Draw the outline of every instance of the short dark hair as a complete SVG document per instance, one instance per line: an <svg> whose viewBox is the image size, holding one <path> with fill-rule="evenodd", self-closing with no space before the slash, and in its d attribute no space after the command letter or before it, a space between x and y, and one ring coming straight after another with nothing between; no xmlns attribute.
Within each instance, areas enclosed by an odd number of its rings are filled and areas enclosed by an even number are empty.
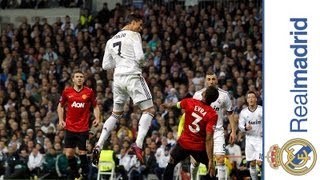
<svg viewBox="0 0 320 180"><path fill-rule="evenodd" d="M249 90L246 95L247 98L249 94L254 94L257 99L257 95L256 92Z"/></svg>
<svg viewBox="0 0 320 180"><path fill-rule="evenodd" d="M206 76L213 76L217 78L218 78L217 74L214 72L207 71L205 75Z"/></svg>
<svg viewBox="0 0 320 180"><path fill-rule="evenodd" d="M79 69L75 69L77 70L74 70L72 74L72 79L76 73L79 73L84 75L84 73Z"/></svg>
<svg viewBox="0 0 320 180"><path fill-rule="evenodd" d="M143 21L143 17L141 15L133 13L131 13L126 17L125 22L127 24L129 24L134 21L138 22L139 21Z"/></svg>
<svg viewBox="0 0 320 180"><path fill-rule="evenodd" d="M217 75L215 73L208 71L207 73L206 71L206 76L209 75Z"/></svg>
<svg viewBox="0 0 320 180"><path fill-rule="evenodd" d="M205 103L209 105L213 102L214 102L218 99L219 93L218 89L217 88L213 86L210 86L206 88L205 95Z"/></svg>

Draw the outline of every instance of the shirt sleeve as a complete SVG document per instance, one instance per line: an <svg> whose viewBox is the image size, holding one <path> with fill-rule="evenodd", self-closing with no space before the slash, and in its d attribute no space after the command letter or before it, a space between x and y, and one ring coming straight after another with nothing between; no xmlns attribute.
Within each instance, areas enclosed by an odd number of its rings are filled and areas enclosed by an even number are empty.
<svg viewBox="0 0 320 180"><path fill-rule="evenodd" d="M112 53L110 49L109 51L108 43L109 45L109 41L106 43L105 50L103 58L102 67L105 71L106 70L115 68L115 60L113 58L111 53Z"/></svg>
<svg viewBox="0 0 320 180"><path fill-rule="evenodd" d="M202 98L202 93L199 91L195 92L195 94L193 96L194 99L201 100Z"/></svg>
<svg viewBox="0 0 320 180"><path fill-rule="evenodd" d="M233 108L232 103L230 96L230 95L228 92L225 96L225 103L226 111L229 112L233 112Z"/></svg>
<svg viewBox="0 0 320 180"><path fill-rule="evenodd" d="M64 90L61 95L59 100L59 104L60 102L61 106L64 106L67 101L67 96L64 94L66 94L65 91L66 90Z"/></svg>
<svg viewBox="0 0 320 180"><path fill-rule="evenodd" d="M240 113L239 118L239 122L238 126L241 132L242 130L244 133L245 129L245 124L246 124L244 116L244 112L242 111L244 111L243 109Z"/></svg>
<svg viewBox="0 0 320 180"><path fill-rule="evenodd" d="M137 63L140 65L144 63L144 55L142 46L142 42L141 35L139 33L135 33L133 36L133 46L134 52L136 59Z"/></svg>
<svg viewBox="0 0 320 180"><path fill-rule="evenodd" d="M187 99L184 99L180 101L180 108L182 109L186 109L187 105Z"/></svg>

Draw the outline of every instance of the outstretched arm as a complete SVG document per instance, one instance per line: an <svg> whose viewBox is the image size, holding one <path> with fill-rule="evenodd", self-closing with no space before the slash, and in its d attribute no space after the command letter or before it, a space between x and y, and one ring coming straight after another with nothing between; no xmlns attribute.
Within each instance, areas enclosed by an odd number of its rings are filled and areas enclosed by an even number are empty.
<svg viewBox="0 0 320 180"><path fill-rule="evenodd" d="M109 50L108 46L109 42L107 42L105 46L105 50L103 58L102 67L105 70L112 69L116 67L116 64L114 59L113 59L111 50Z"/></svg>
<svg viewBox="0 0 320 180"><path fill-rule="evenodd" d="M227 112L228 114L228 118L231 128L231 133L229 139L229 141L230 143L234 143L236 139L236 132L237 128L236 121L234 115L234 113L232 112Z"/></svg>
<svg viewBox="0 0 320 180"><path fill-rule="evenodd" d="M179 109L181 108L180 104L182 103L180 102L176 102L178 103L164 103L160 105L163 106L165 108L171 108L175 107Z"/></svg>
<svg viewBox="0 0 320 180"><path fill-rule="evenodd" d="M100 110L98 105L97 104L94 108L94 114L95 118L93 122L93 126L97 126L100 122Z"/></svg>
<svg viewBox="0 0 320 180"><path fill-rule="evenodd" d="M133 44L134 52L136 57L137 65L138 63L140 67L143 67L145 62L144 54L142 46L142 42L141 35L138 33L136 33L136 35L135 33L133 37L132 35L133 40Z"/></svg>
<svg viewBox="0 0 320 180"><path fill-rule="evenodd" d="M62 130L64 128L66 124L64 120L64 109L61 104L62 103L59 103L57 109L58 116L59 120L59 126Z"/></svg>
<svg viewBox="0 0 320 180"><path fill-rule="evenodd" d="M213 177L215 174L215 165L213 159L213 145L214 147L213 140L213 133L211 132L207 132L206 137L206 149L208 160L208 166L207 164L208 171L211 177Z"/></svg>
<svg viewBox="0 0 320 180"><path fill-rule="evenodd" d="M239 118L239 122L238 126L240 130L240 131L245 132L247 131L246 125L246 121L242 112L240 112Z"/></svg>

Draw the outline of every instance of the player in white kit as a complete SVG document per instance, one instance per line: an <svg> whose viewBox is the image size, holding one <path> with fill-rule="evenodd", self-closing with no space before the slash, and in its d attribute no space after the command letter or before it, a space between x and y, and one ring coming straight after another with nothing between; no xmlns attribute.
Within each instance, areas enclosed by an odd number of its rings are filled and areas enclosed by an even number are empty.
<svg viewBox="0 0 320 180"><path fill-rule="evenodd" d="M114 68L113 81L113 94L114 98L112 114L104 123L101 135L93 151L93 164L97 165L98 163L99 153L104 143L108 138L111 132L122 115L124 110L124 106L130 96L134 104L138 106L143 111L139 123L139 129L135 144L132 145L132 148L135 152L139 160L143 163L142 154L142 148L144 139L148 131L155 112L151 94L147 84L142 74L142 68L145 62L143 53L141 36L139 32L142 30L143 21L141 15L129 14L126 20L127 24L115 35L109 40L107 42L103 59L102 68L106 70Z"/></svg>
<svg viewBox="0 0 320 180"><path fill-rule="evenodd" d="M236 125L233 116L233 109L232 104L229 93L218 87L219 95L217 100L210 105L218 114L218 119L217 123L215 127L214 135L213 140L214 138L214 153L216 160L216 164L217 172L216 176L219 180L226 179L227 175L227 169L224 163L225 153L225 148L226 146L225 141L225 137L223 124L224 114L224 109L227 113L227 117L231 126L231 132L229 142L234 142L236 138ZM217 76L213 73L207 73L205 79L205 85L206 87L202 89L198 91L194 94L193 98L201 100L203 91L209 86L217 86L218 82ZM192 178L194 179L195 174L197 170L198 163L192 163L191 168Z"/></svg>
<svg viewBox="0 0 320 180"><path fill-rule="evenodd" d="M258 179L257 175L256 164L261 168L262 164L262 135L263 131L262 127L263 113L262 106L258 105L257 102L257 98L256 94L252 91L249 91L246 96L248 106L245 108L241 110L239 117L239 122L238 126L240 130L246 133L246 145L245 150L246 158L247 162L250 162L250 169L249 167L251 178L252 180L256 180Z"/></svg>

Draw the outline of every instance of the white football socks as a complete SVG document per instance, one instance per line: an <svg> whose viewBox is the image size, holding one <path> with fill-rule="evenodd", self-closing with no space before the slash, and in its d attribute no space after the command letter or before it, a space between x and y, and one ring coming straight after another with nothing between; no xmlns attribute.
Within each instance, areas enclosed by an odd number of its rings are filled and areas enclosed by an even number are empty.
<svg viewBox="0 0 320 180"><path fill-rule="evenodd" d="M150 127L152 119L153 119L153 115L149 113L143 113L139 121L139 125L138 132L136 140L136 144L138 147L142 149L143 144L144 140L145 137Z"/></svg>
<svg viewBox="0 0 320 180"><path fill-rule="evenodd" d="M103 126L103 128L101 134L97 143L96 146L97 148L98 146L99 150L101 150L105 142L108 138L109 137L111 132L115 127L116 123L117 123L121 116L113 114L105 121L105 122Z"/></svg>

